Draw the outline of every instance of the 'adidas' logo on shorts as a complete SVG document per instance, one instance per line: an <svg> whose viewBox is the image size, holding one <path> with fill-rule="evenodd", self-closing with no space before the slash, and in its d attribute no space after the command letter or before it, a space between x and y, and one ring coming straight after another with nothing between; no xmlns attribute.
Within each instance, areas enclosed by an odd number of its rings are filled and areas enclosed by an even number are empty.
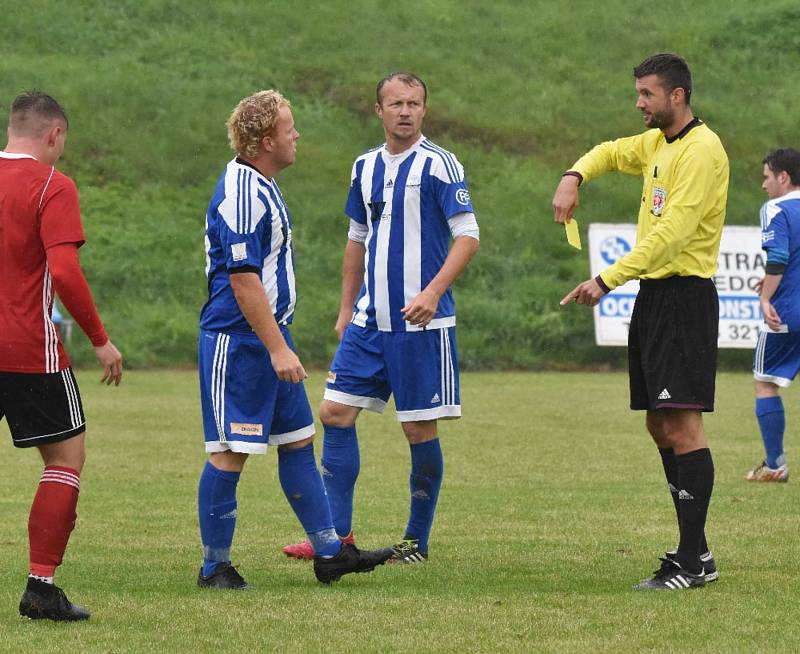
<svg viewBox="0 0 800 654"><path fill-rule="evenodd" d="M659 401L660 400L671 399L672 396L670 394L667 389L668 388L664 388L658 396Z"/></svg>
<svg viewBox="0 0 800 654"><path fill-rule="evenodd" d="M430 402L432 404L439 403L440 401L440 397L438 393L435 393Z"/></svg>

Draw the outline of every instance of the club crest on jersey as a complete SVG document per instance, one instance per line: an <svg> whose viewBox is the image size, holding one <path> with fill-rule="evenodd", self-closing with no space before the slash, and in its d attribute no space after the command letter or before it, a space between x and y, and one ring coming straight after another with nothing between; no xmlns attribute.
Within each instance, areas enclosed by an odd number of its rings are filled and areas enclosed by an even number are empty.
<svg viewBox="0 0 800 654"><path fill-rule="evenodd" d="M666 190L658 187L654 187L653 190L651 213L657 216L660 216L666 202L667 194Z"/></svg>
<svg viewBox="0 0 800 654"><path fill-rule="evenodd" d="M233 261L241 261L247 259L246 243L242 242L243 243L235 243L231 245L231 249Z"/></svg>
<svg viewBox="0 0 800 654"><path fill-rule="evenodd" d="M456 201L460 204L464 206L468 206L470 202L470 195L467 189L458 189L455 195Z"/></svg>

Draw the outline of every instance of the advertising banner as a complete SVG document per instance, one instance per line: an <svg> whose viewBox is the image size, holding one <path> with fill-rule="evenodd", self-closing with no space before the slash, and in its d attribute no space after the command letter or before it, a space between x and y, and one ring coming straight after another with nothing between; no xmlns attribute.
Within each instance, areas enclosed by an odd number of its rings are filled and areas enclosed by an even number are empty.
<svg viewBox="0 0 800 654"><path fill-rule="evenodd" d="M757 293L752 288L764 275L765 254L761 247L761 231L759 227L728 226L723 229L717 272L714 278L720 302L719 346L729 348L753 348L763 321ZM630 281L603 297L594 310L595 337L597 345L620 346L627 345L628 327L633 306L639 287L638 281ZM636 241L636 225L594 223L589 225L589 239L591 274L595 276L633 248Z"/></svg>

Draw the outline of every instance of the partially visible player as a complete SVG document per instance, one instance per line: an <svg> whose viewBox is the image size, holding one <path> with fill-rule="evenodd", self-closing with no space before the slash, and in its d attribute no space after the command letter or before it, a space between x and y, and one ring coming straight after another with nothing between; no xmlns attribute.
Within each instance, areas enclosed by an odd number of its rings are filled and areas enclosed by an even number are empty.
<svg viewBox="0 0 800 654"><path fill-rule="evenodd" d="M55 571L62 561L75 522L81 472L85 461L85 420L78 385L51 315L56 294L90 340L104 372L102 382L119 384L122 376L122 356L109 339L96 310L88 284L80 268L78 250L84 242L77 189L73 181L53 167L63 153L69 124L65 111L52 97L39 91L20 95L12 102L8 131L8 145L0 154L0 418L6 417L15 447L37 447L45 466L29 515L30 573L19 607L20 615L33 619L72 621L88 619L89 611L70 602L62 590L54 584Z"/></svg>
<svg viewBox="0 0 800 654"><path fill-rule="evenodd" d="M303 383L307 373L294 350L289 330L296 302L291 217L274 177L295 161L297 133L288 100L275 90L261 91L240 101L227 122L230 143L237 156L225 166L209 204L206 219L206 247L209 299L201 311L199 353L200 382L206 451L210 454L199 482L198 501L203 560L197 582L202 588L243 589L249 586L232 564L230 554L237 514L236 486L249 454L265 454L268 444L278 447L279 475L284 493L315 548L314 572L326 584L349 572L368 572L391 556L391 549L374 552L359 551L354 545L343 545L336 536L324 488L315 462L312 441L315 427Z"/></svg>
<svg viewBox="0 0 800 654"><path fill-rule="evenodd" d="M692 75L684 58L665 52L648 58L634 69L638 99L636 103L649 130L637 135L602 143L581 158L563 176L552 201L556 222L570 221L578 204L578 186L612 170L644 177L635 248L597 276L579 285L561 301L595 306L604 294L632 279L642 280L630 324L628 349L631 409L647 411L646 427L657 445L678 518L680 539L677 551L668 552L656 574L637 585L637 589L682 589L702 585L719 577L705 539L704 528L714 480L714 465L705 435L701 412L713 411L718 337L718 297L713 281L726 210L729 171L728 158L718 137L691 110Z"/></svg>
<svg viewBox="0 0 800 654"><path fill-rule="evenodd" d="M788 482L788 470L783 445L785 426L785 414L778 388L787 388L800 370L800 152L789 147L770 152L763 160L763 187L769 198L761 210L762 246L767 254L766 273L760 290L760 302L765 324L761 331L754 351L753 366L756 399L755 411L765 449L765 460L746 474L747 481Z"/></svg>
<svg viewBox="0 0 800 654"><path fill-rule="evenodd" d="M455 337L455 304L451 287L479 248L479 233L463 170L456 157L421 134L427 99L426 85L414 74L397 72L386 76L377 84L375 111L382 122L386 142L357 158L352 168L351 183L345 210L350 220L344 259L340 310L335 329L341 341L331 366L320 414L325 430L322 461L325 483L338 536L352 543L353 496L360 465L356 421L362 409L381 413L393 394L398 419L410 447L410 513L402 540L394 546L393 562L418 563L428 559L428 543L443 475L443 457L437 429L438 420L461 417L458 360ZM307 542L286 546L283 551L291 557L311 558L314 548Z"/></svg>

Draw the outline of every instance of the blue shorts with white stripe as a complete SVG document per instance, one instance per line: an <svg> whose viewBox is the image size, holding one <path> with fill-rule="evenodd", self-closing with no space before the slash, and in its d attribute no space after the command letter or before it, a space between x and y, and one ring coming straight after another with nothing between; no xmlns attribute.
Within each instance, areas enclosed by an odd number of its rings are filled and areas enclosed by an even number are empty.
<svg viewBox="0 0 800 654"><path fill-rule="evenodd" d="M454 327L406 332L389 332L361 327L351 323L346 329L331 366L324 396L328 400L381 413L384 409L389 398L393 394L398 418L400 422L457 418L461 416L458 361Z"/></svg>
<svg viewBox="0 0 800 654"><path fill-rule="evenodd" d="M765 327L760 331L753 357L753 368L754 378L759 381L770 382L782 387L788 387L800 371L800 332L771 332Z"/></svg>
<svg viewBox="0 0 800 654"><path fill-rule="evenodd" d="M293 384L279 380L272 366L268 351L255 335L229 334L201 329L199 344L199 366L201 401L206 448L207 452L229 451L254 454L266 453L267 445L282 445L305 439L313 435L315 431L311 410L303 383ZM287 327L282 326L281 330L289 346L295 349Z"/></svg>

